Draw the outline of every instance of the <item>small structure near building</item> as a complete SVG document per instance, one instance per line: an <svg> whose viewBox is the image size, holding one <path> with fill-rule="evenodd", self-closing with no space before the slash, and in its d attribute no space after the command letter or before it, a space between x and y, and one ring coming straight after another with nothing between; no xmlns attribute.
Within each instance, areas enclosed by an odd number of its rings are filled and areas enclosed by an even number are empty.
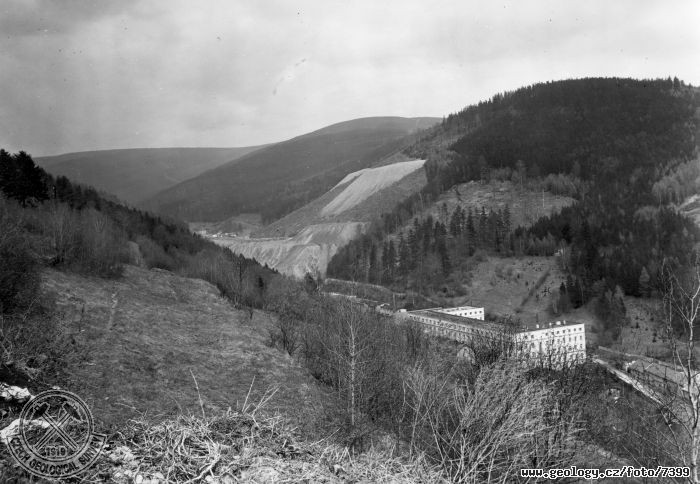
<svg viewBox="0 0 700 484"><path fill-rule="evenodd" d="M639 381L647 385L657 392L663 395L676 395L685 398L689 397L688 384L688 376L681 368L650 358L640 358L625 365L625 368L628 373ZM700 382L692 384L695 392L700 386ZM700 375L695 375L695 381L700 380Z"/></svg>

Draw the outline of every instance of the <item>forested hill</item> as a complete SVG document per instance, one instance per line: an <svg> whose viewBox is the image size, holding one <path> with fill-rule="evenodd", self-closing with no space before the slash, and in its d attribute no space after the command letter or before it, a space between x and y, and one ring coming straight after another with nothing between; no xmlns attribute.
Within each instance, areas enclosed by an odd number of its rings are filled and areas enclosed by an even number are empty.
<svg viewBox="0 0 700 484"><path fill-rule="evenodd" d="M415 283L417 254L436 259L444 278L454 276L479 247L506 255L521 253L551 255L562 248L580 303L618 284L628 295L651 292L664 257L681 264L687 260L698 237L696 227L667 203L678 202L682 194L698 192L698 129L700 118L700 92L677 79L649 80L594 78L538 84L503 94L448 116L441 125L408 150L411 155L426 158L427 185L421 193L403 202L392 213L384 214L369 233L341 250L329 266L329 276L371 280L411 287ZM481 207L473 207L472 221L468 213L449 214L442 220L417 221L405 235L407 226L422 207L462 182L495 180L514 180L541 189L549 189L578 199L574 205L527 228L510 227L503 213L481 215ZM483 220L484 233L479 233L479 220Z"/></svg>
<svg viewBox="0 0 700 484"><path fill-rule="evenodd" d="M238 159L265 146L253 146L233 148L160 148L104 150L70 153L54 156L35 158L36 163L55 176L64 176L76 183L88 185L113 195L130 204L135 204L181 182L221 165Z"/></svg>

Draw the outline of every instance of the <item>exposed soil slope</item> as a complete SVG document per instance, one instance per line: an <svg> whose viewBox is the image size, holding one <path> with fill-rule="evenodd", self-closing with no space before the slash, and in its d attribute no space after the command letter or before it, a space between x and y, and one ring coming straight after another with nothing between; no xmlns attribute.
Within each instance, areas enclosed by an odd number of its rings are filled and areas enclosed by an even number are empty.
<svg viewBox="0 0 700 484"><path fill-rule="evenodd" d="M341 192L321 210L321 215L337 215L354 207L379 191L389 186L422 167L426 160L413 160L379 167L364 169L349 175L334 188L347 184Z"/></svg>
<svg viewBox="0 0 700 484"><path fill-rule="evenodd" d="M337 252L338 248L359 235L365 228L367 224L360 222L347 222L312 225L305 228L297 235L289 238L261 239L253 239L234 237L220 237L212 239L216 243L229 248L234 252L256 260L286 274L299 278L303 277L307 273L325 275L325 269L331 257Z"/></svg>
<svg viewBox="0 0 700 484"><path fill-rule="evenodd" d="M125 149L81 152L36 158L36 162L54 175L63 175L75 182L88 185L117 196L121 200L134 204L152 196L161 191L222 164L233 161L262 147L262 146L235 148L171 148L149 149Z"/></svg>
<svg viewBox="0 0 700 484"><path fill-rule="evenodd" d="M424 186L426 182L425 170L418 169L411 172L384 189L378 190L373 193L364 193L368 196L356 205L346 207L344 211L336 214L330 213L322 213L325 207L341 195L347 186L347 181L338 183L335 187L311 202L280 219L252 233L252 237L289 237L297 234L306 227L312 225L332 222L336 223L353 221L368 222L374 219L380 214L393 209L395 205ZM384 166L400 166L399 163L412 160L399 152L379 162ZM353 180L365 170L361 170L347 175L345 180Z"/></svg>

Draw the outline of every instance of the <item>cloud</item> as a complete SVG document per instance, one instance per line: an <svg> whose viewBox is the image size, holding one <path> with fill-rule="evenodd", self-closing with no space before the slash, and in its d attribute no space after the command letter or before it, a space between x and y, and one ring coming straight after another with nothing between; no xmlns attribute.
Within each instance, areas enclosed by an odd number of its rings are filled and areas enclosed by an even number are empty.
<svg viewBox="0 0 700 484"><path fill-rule="evenodd" d="M99 2L90 0L7 0L0 5L0 146L13 150L26 149L35 154L136 146L241 146L286 139L338 121L370 115L442 116L501 91L536 82L569 77L596 76L662 77L676 75L693 84L700 82L700 30L695 27L700 4L690 1L674 3L673 9L660 2L626 0L622 1L567 2L539 0L529 2L403 1L269 0L210 0L203 2L180 0Z"/></svg>
<svg viewBox="0 0 700 484"><path fill-rule="evenodd" d="M63 0L59 2L51 0L4 0L0 6L0 31L6 36L27 36L51 34L65 34L73 32L81 26L96 19L107 17L129 9L134 4L136 0L121 0L117 2L102 2L94 0Z"/></svg>

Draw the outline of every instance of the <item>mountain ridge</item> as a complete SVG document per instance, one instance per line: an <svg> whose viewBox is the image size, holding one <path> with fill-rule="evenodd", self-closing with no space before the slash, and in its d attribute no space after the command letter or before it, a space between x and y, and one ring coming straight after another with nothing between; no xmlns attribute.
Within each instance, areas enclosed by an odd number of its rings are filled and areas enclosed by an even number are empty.
<svg viewBox="0 0 700 484"><path fill-rule="evenodd" d="M56 176L65 176L74 181L111 194L130 204L136 204L160 191L197 175L221 164L231 162L268 145L225 148L170 147L160 148L133 148L72 152L52 156L36 157L35 162Z"/></svg>
<svg viewBox="0 0 700 484"><path fill-rule="evenodd" d="M161 192L142 203L144 208L192 222L217 222L240 213L261 213L264 221L272 221L285 215L323 194L347 174L370 166L414 142L412 136L420 130L439 122L438 118L373 117L357 119L334 124L246 155L233 164L224 164Z"/></svg>

